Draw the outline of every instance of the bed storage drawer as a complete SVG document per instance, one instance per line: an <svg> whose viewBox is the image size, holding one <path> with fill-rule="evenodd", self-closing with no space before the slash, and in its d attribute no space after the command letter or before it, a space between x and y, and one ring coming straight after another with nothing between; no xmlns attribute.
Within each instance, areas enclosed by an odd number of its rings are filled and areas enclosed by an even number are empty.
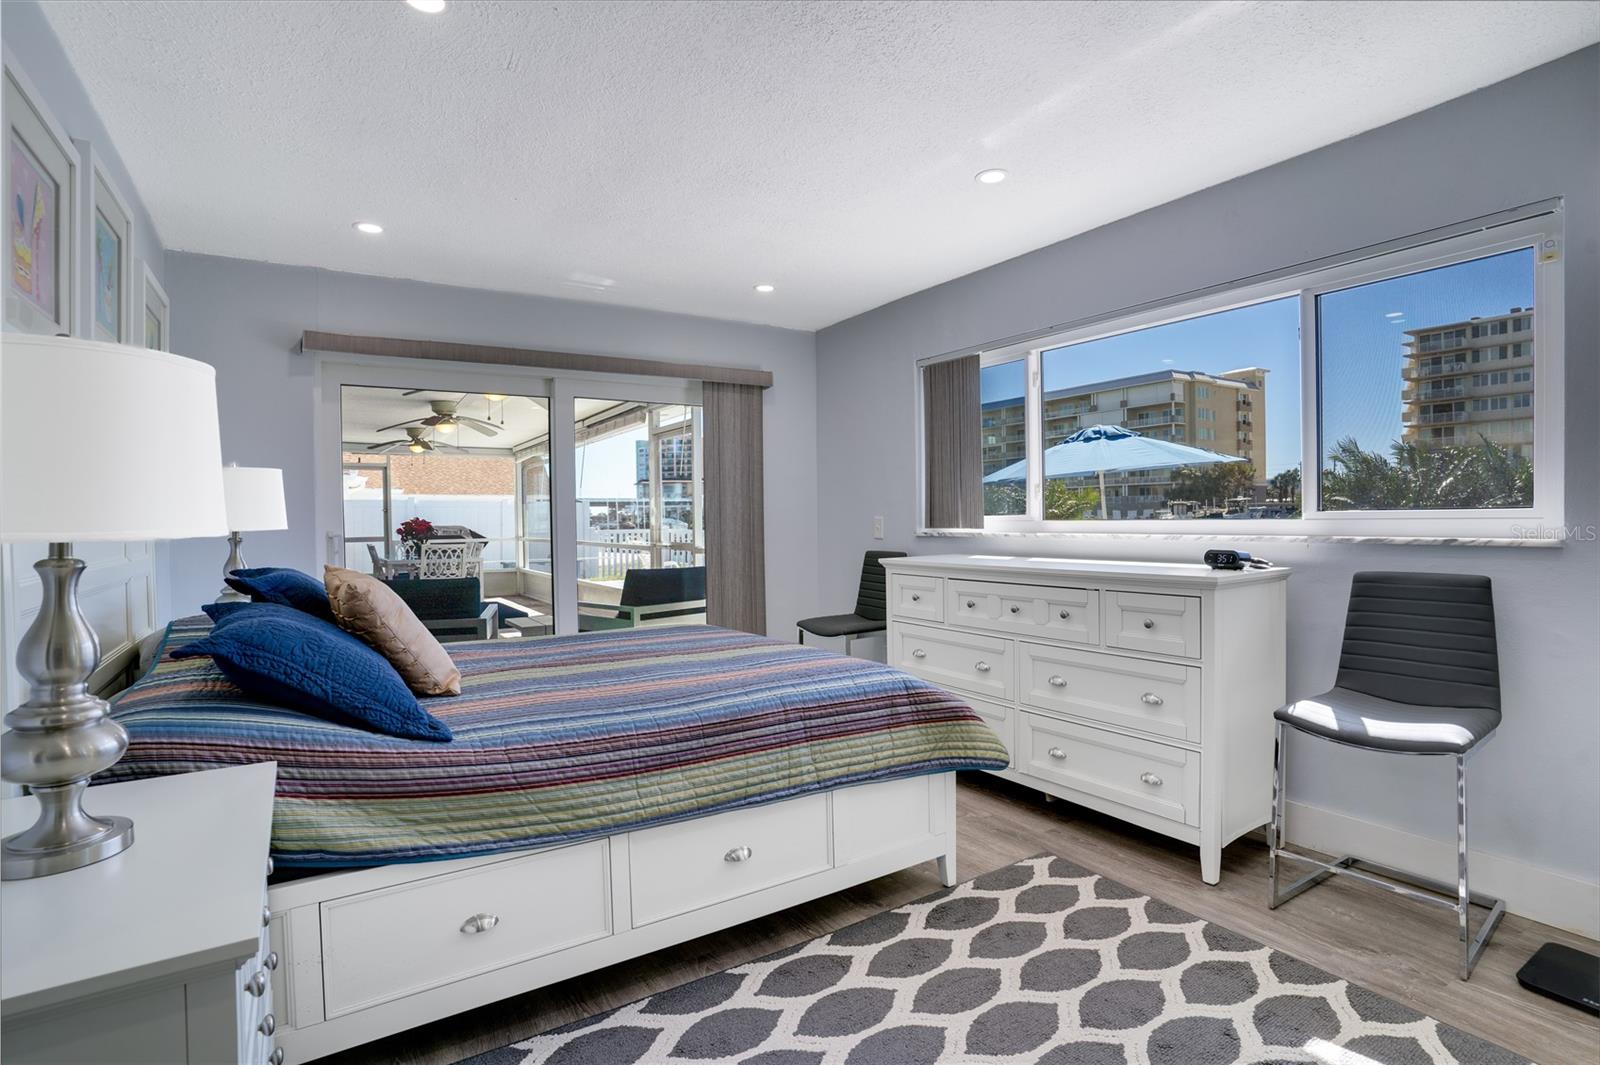
<svg viewBox="0 0 1600 1065"><path fill-rule="evenodd" d="M1181 748L1028 713L1021 714L1020 769L1027 774L1183 824L1197 827L1199 820L1200 754Z"/></svg>
<svg viewBox="0 0 1600 1065"><path fill-rule="evenodd" d="M1200 667L1027 643L1019 644L1020 671L1020 700L1033 707L1169 738L1197 742L1201 740Z"/></svg>
<svg viewBox="0 0 1600 1065"><path fill-rule="evenodd" d="M744 895L830 868L828 804L826 795L816 794L762 806L741 809L629 833L630 890L635 927Z"/></svg>
<svg viewBox="0 0 1600 1065"><path fill-rule="evenodd" d="M597 840L492 863L321 903L324 993L329 1018L606 936L611 933L607 840Z"/></svg>
<svg viewBox="0 0 1600 1065"><path fill-rule="evenodd" d="M889 599L891 612L895 617L936 622L943 619L943 578L904 574L892 574L889 579Z"/></svg>
<svg viewBox="0 0 1600 1065"><path fill-rule="evenodd" d="M1014 641L970 633L901 624L895 628L890 645L890 663L941 686L1007 702L1012 698Z"/></svg>
<svg viewBox="0 0 1600 1065"><path fill-rule="evenodd" d="M1106 593L1105 614L1106 646L1197 659L1201 657L1200 601L1198 597L1111 591Z"/></svg>

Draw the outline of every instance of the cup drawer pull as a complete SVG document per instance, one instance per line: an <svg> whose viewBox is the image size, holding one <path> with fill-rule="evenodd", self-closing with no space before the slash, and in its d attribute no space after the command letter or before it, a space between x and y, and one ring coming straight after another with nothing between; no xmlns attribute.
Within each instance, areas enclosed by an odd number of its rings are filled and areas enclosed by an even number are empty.
<svg viewBox="0 0 1600 1065"><path fill-rule="evenodd" d="M921 648L912 649L912 656L917 659L922 659L926 657L926 651Z"/></svg>
<svg viewBox="0 0 1600 1065"><path fill-rule="evenodd" d="M479 913L470 917L461 925L460 930L463 934L478 934L488 932L498 925L500 918L496 915L488 913Z"/></svg>
<svg viewBox="0 0 1600 1065"><path fill-rule="evenodd" d="M1020 613L1021 607L1018 605L1013 605L1009 608L1009 612L1014 615Z"/></svg>
<svg viewBox="0 0 1600 1065"><path fill-rule="evenodd" d="M1152 706L1160 706L1165 703L1162 697L1152 692L1146 692L1141 695L1141 700L1144 704Z"/></svg>
<svg viewBox="0 0 1600 1065"><path fill-rule="evenodd" d="M264 1017L258 1026L258 1031L265 1036L272 1036L276 1029L276 1025L275 1016L269 1012Z"/></svg>
<svg viewBox="0 0 1600 1065"><path fill-rule="evenodd" d="M1066 679L1058 675L1053 675L1048 678L1048 682L1052 687L1063 688L1067 686Z"/></svg>
<svg viewBox="0 0 1600 1065"><path fill-rule="evenodd" d="M912 593L910 597L912 602L919 602L921 597L919 593Z"/></svg>
<svg viewBox="0 0 1600 1065"><path fill-rule="evenodd" d="M1141 774L1139 779L1146 784L1155 787L1160 787L1163 783L1162 778L1153 773L1146 771Z"/></svg>
<svg viewBox="0 0 1600 1065"><path fill-rule="evenodd" d="M257 997L264 995L267 989L267 977L265 971L258 970L243 984L243 989L252 996Z"/></svg>
<svg viewBox="0 0 1600 1065"><path fill-rule="evenodd" d="M1051 758L1059 760L1064 760L1067 756L1066 752L1059 747L1050 747L1047 753Z"/></svg>
<svg viewBox="0 0 1600 1065"><path fill-rule="evenodd" d="M731 849L726 852L723 857L725 862L734 863L741 863L751 859L753 855L753 850L748 846L743 845Z"/></svg>
<svg viewBox="0 0 1600 1065"><path fill-rule="evenodd" d="M1067 610L1060 610L1058 615L1060 619L1065 620L1071 618L1071 612Z"/></svg>
<svg viewBox="0 0 1600 1065"><path fill-rule="evenodd" d="M974 665L975 670L980 673L987 673L991 671L991 667L989 663L983 661L979 661Z"/></svg>
<svg viewBox="0 0 1600 1065"><path fill-rule="evenodd" d="M270 951L263 961L263 966L268 972L276 971L280 962L279 956L276 951Z"/></svg>

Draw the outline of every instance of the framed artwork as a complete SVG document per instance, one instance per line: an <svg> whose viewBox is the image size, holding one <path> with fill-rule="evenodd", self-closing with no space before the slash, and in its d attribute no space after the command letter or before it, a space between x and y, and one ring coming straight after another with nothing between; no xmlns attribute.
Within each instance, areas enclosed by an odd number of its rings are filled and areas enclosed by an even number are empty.
<svg viewBox="0 0 1600 1065"><path fill-rule="evenodd" d="M171 309L170 302L164 289L151 271L148 264L141 260L142 292L143 343L145 347L170 352Z"/></svg>
<svg viewBox="0 0 1600 1065"><path fill-rule="evenodd" d="M41 104L30 82L6 51L4 61L5 160L3 170L3 191L8 237L4 303L5 322L10 328L29 333L72 334L79 309L77 271L80 209L78 156L66 133Z"/></svg>
<svg viewBox="0 0 1600 1065"><path fill-rule="evenodd" d="M136 315L132 214L127 201L117 190L88 142L77 141L83 172L89 176L84 216L87 220L88 240L85 262L88 269L88 335L94 339L117 343L137 343L143 329L142 313Z"/></svg>

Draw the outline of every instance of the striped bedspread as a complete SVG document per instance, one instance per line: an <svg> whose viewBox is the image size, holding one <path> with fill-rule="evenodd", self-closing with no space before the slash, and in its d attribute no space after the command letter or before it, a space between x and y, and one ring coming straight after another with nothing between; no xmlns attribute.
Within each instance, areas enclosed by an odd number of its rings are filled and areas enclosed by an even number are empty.
<svg viewBox="0 0 1600 1065"><path fill-rule="evenodd" d="M210 658L172 661L170 650L209 631L204 616L173 622L156 667L114 701L112 714L130 733L129 751L98 783L271 760L279 763L272 850L280 866L371 865L461 857L591 837L852 784L959 769L1004 767L1008 756L993 732L958 698L884 665L717 628L696 626L635 629L568 637L453 643L447 647L463 675L461 696L422 700L456 735L448 744L401 740L330 723L310 715L252 700L226 679Z"/></svg>

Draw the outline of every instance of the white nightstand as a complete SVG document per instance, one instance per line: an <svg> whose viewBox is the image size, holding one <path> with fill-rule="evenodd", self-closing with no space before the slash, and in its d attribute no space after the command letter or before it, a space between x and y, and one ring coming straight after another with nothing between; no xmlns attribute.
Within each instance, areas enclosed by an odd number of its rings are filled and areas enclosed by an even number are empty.
<svg viewBox="0 0 1600 1065"><path fill-rule="evenodd" d="M267 945L266 877L276 765L267 763L89 788L84 802L89 812L128 815L135 821L135 842L126 852L94 865L49 877L0 885L0 1055L8 1065L73 1062L280 1065L283 1054L274 1046L270 970L278 964ZM29 825L37 814L36 800L28 797L0 801L0 831L8 835Z"/></svg>

